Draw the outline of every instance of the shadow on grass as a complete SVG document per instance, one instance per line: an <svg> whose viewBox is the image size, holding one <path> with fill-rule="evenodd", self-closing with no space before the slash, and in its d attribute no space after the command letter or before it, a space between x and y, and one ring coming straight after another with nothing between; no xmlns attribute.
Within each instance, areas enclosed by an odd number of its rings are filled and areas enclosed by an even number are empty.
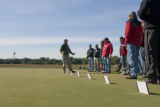
<svg viewBox="0 0 160 107"><path fill-rule="evenodd" d="M119 85L116 83L109 83L112 85Z"/></svg>
<svg viewBox="0 0 160 107"><path fill-rule="evenodd" d="M150 92L150 95L155 95L160 96L160 93L154 93Z"/></svg>

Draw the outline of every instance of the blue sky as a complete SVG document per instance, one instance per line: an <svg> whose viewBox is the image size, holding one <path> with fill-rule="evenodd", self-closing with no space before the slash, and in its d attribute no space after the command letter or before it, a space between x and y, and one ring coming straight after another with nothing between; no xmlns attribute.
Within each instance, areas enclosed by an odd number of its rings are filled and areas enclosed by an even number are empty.
<svg viewBox="0 0 160 107"><path fill-rule="evenodd" d="M114 46L114 51L113 55L119 55L119 37L124 35L125 23L128 19L128 14L132 11L137 11L139 7L141 0L0 0L0 58L12 58L12 52L17 51L16 58L22 58L26 57L31 58L47 57L54 58L61 58L59 51L59 49L62 43L64 38L68 38L71 49L76 53L75 57L86 57L86 52L88 48L88 44L99 44L101 40L105 37L109 37Z"/></svg>

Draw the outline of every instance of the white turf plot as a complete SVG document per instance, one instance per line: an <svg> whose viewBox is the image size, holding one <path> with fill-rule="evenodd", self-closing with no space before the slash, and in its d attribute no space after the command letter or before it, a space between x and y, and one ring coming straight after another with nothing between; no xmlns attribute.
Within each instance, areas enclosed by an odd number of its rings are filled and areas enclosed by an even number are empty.
<svg viewBox="0 0 160 107"><path fill-rule="evenodd" d="M88 72L87 74L89 80L90 79L91 81L91 76Z"/></svg>
<svg viewBox="0 0 160 107"><path fill-rule="evenodd" d="M149 95L149 92L148 87L146 82L143 82L137 81L137 86L140 93Z"/></svg>
<svg viewBox="0 0 160 107"><path fill-rule="evenodd" d="M80 72L77 72L78 77L80 77Z"/></svg>
<svg viewBox="0 0 160 107"><path fill-rule="evenodd" d="M108 76L104 76L105 82L107 84L111 84Z"/></svg>
<svg viewBox="0 0 160 107"><path fill-rule="evenodd" d="M149 95L149 90L146 82L137 81L137 83L136 81L137 85L139 93L140 93L144 94ZM111 84L110 80L108 76L104 76L105 82L105 84L109 84L110 85ZM88 79L91 80L92 80L90 73L87 73ZM80 77L80 72L77 72L77 76ZM71 75L74 75L72 73L71 71Z"/></svg>

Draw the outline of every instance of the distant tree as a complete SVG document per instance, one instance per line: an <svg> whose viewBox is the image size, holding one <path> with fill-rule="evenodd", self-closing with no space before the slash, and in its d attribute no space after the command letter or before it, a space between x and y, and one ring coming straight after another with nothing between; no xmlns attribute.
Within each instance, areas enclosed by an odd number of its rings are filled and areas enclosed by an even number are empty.
<svg viewBox="0 0 160 107"><path fill-rule="evenodd" d="M112 58L112 65L118 65L120 61L120 57L114 56Z"/></svg>

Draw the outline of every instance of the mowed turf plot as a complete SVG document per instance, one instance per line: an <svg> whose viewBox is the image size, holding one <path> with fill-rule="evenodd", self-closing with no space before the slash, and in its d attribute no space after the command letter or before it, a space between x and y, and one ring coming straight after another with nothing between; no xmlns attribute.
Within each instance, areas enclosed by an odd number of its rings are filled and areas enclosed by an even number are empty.
<svg viewBox="0 0 160 107"><path fill-rule="evenodd" d="M106 85L104 79L104 74L98 73L91 73L92 80L88 79L85 71L80 71L81 78L78 78L77 74L63 74L61 69L47 68L20 68L11 67L7 68L0 68L0 107L160 107L160 85L149 85L149 88L152 94L148 96L138 93L136 84L136 80L125 80L123 75L117 74L107 74L109 77L112 83L111 85Z"/></svg>

